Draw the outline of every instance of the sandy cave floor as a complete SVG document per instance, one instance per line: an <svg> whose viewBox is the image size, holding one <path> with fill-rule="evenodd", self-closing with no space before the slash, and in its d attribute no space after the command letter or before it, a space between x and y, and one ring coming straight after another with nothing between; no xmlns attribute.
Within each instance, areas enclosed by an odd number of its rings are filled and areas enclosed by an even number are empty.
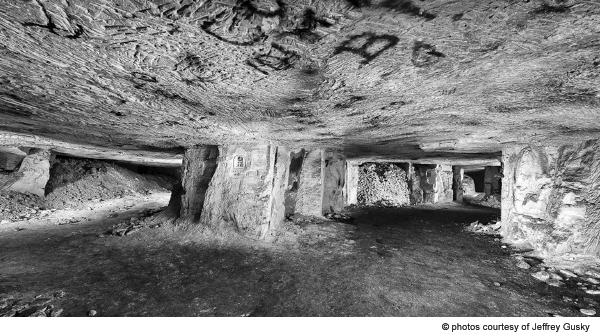
<svg viewBox="0 0 600 336"><path fill-rule="evenodd" d="M1 313L16 305L51 305L54 311L63 309L61 316L86 316L92 309L100 316L548 316L555 313L564 316L581 316L579 308L598 304L576 288L552 287L529 276L536 269L524 270L516 267L509 248L504 248L494 237L466 232L463 227L476 220L486 222L499 217L499 210L482 207L450 204L394 208L374 208L349 210L355 221L349 224L322 219L302 222L296 226L296 243L277 244L244 240L229 242L173 234L166 228L144 229L127 236L103 236L106 229L143 211L163 207L168 201L168 194L154 194L109 201L79 213L59 214L92 219L62 225L18 223L3 227L0 233L0 305ZM108 217L116 211L118 217Z"/></svg>

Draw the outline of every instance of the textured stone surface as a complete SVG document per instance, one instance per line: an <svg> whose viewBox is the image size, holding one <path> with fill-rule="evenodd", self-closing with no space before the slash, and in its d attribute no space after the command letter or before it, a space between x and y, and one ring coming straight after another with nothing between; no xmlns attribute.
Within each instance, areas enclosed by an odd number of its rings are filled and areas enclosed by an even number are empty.
<svg viewBox="0 0 600 336"><path fill-rule="evenodd" d="M115 0L1 0L0 9L0 130L37 136L32 142L66 143L121 151L147 150L170 151L201 143L224 144L238 141L279 140L294 146L343 147L349 157L393 155L419 157L498 152L510 144L531 142L559 144L596 137L600 128L598 114L600 5L597 1L581 0L482 1L326 0L181 1Z"/></svg>
<svg viewBox="0 0 600 336"><path fill-rule="evenodd" d="M464 194L468 194L471 195L477 194L474 181L471 177L467 175L463 175L463 186Z"/></svg>
<svg viewBox="0 0 600 336"><path fill-rule="evenodd" d="M281 147L266 144L258 146L220 146L216 170L210 182L205 198L204 206L200 218L200 228L211 230L215 232L235 232L245 236L257 238L262 237L283 220L285 207L284 202L284 194L287 183L290 152Z"/></svg>
<svg viewBox="0 0 600 336"><path fill-rule="evenodd" d="M393 164L364 163L360 166L358 188L358 204L369 206L375 205L402 206L410 204L410 192L408 184L407 174L400 166Z"/></svg>
<svg viewBox="0 0 600 336"><path fill-rule="evenodd" d="M502 210L503 232L509 241L529 243L544 255L561 255L567 253L575 253L600 255L600 156L600 141L587 141L579 144L557 147L525 147L506 151L504 157L505 171L504 169Z"/></svg>
<svg viewBox="0 0 600 336"><path fill-rule="evenodd" d="M347 200L346 201L346 205L354 205L358 203L358 198L359 176L359 168L360 164L355 161L351 161L347 160L346 163L347 167L346 176L346 189L345 191Z"/></svg>
<svg viewBox="0 0 600 336"><path fill-rule="evenodd" d="M346 204L346 198L344 193L345 189L346 165L345 158L340 154L336 152L325 151L323 154L322 168L323 174L323 185L322 210L324 214L341 212Z"/></svg>
<svg viewBox="0 0 600 336"><path fill-rule="evenodd" d="M45 188L50 176L50 164L51 154L49 150L35 149L31 149L29 153L23 160L19 169L18 173L14 174L17 180L8 187L9 190L25 193L30 193L39 196L45 196Z"/></svg>
<svg viewBox="0 0 600 336"><path fill-rule="evenodd" d="M322 216L322 194L323 190L322 177L322 150L315 150L306 152L300 176L299 190L298 191L296 205L296 213L309 216Z"/></svg>
<svg viewBox="0 0 600 336"><path fill-rule="evenodd" d="M462 202L463 200L463 196L465 192L463 181L464 179L464 173L463 169L459 166L454 166L453 168L452 166L453 172L453 186L452 184L453 192L453 200L457 201L458 202Z"/></svg>
<svg viewBox="0 0 600 336"><path fill-rule="evenodd" d="M180 197L180 201L174 201L174 204L180 204L177 226L193 226L199 223L208 187L217 167L217 160L219 153L217 146L203 145L205 146L197 146L187 149L184 155L182 170L181 187L181 193L177 192L174 197Z"/></svg>

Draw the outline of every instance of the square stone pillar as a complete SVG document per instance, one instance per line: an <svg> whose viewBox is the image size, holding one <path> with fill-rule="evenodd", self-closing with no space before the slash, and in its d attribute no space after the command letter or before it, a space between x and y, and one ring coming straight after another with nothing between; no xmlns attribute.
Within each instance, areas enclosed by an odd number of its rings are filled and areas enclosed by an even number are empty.
<svg viewBox="0 0 600 336"><path fill-rule="evenodd" d="M359 163L355 161L347 161L346 168L346 205L354 205L358 203L358 195L359 173Z"/></svg>
<svg viewBox="0 0 600 336"><path fill-rule="evenodd" d="M464 193L463 186L463 180L464 172L461 166L454 166L452 167L453 173L453 197L454 201L459 202L463 202L463 197Z"/></svg>

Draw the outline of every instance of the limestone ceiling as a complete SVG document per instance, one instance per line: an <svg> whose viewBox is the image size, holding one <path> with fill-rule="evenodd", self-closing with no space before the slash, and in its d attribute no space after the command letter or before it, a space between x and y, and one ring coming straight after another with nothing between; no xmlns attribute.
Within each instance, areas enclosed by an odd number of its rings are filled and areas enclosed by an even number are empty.
<svg viewBox="0 0 600 336"><path fill-rule="evenodd" d="M494 153L515 142L560 143L600 137L600 3L595 0L299 0L0 0L0 132L28 134L71 144L135 150L169 150L200 143L222 144L241 141L274 140L292 145L340 147L353 157L401 155L424 158L432 153Z"/></svg>

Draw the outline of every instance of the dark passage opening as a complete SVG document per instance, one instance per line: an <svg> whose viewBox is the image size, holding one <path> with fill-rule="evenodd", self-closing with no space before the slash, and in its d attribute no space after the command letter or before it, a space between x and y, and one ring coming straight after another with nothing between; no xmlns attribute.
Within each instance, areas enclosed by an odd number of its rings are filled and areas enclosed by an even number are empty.
<svg viewBox="0 0 600 336"><path fill-rule="evenodd" d="M285 214L286 218L293 216L295 212L297 196L297 192L299 187L300 179L300 174L301 172L305 154L307 152L303 149L296 153L291 151L290 157L290 161L288 183L288 187L285 193Z"/></svg>

